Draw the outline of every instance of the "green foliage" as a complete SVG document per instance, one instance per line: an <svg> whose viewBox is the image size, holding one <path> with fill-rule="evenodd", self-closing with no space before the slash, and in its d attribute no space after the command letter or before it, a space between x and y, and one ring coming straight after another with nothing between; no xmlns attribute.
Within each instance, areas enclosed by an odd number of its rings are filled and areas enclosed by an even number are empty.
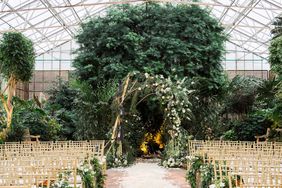
<svg viewBox="0 0 282 188"><path fill-rule="evenodd" d="M170 75L172 70L175 70L177 75L181 77L186 76L192 77L198 75L212 79L218 77L222 69L220 62L223 51L223 45L226 38L223 33L223 29L215 19L210 16L208 11L197 6L181 5L170 5L172 4L161 5L153 3L145 3L140 5L125 5L112 7L104 17L94 18L88 22L82 25L81 31L77 37L77 42L80 44L74 64L78 79L89 82L95 89L101 80L102 82L113 79L122 79L130 72L135 71L146 72L152 74L161 74L166 77Z"/></svg>
<svg viewBox="0 0 282 188"><path fill-rule="evenodd" d="M282 73L282 40L282 36L279 36L271 41L271 44L269 48L270 53L269 60L269 61L271 65L271 70L278 75L279 79L281 79Z"/></svg>
<svg viewBox="0 0 282 188"><path fill-rule="evenodd" d="M106 156L107 165L107 169L108 168L125 167L133 163L134 159L135 159L132 152L133 151L131 146L130 146L126 143L121 144L121 142L116 142L112 144ZM122 152L125 150L127 152Z"/></svg>
<svg viewBox="0 0 282 188"><path fill-rule="evenodd" d="M279 82L277 79L273 78L274 79L264 80L262 83L259 87L257 91L258 95L257 100L255 105L262 109L273 108L277 103L276 96L279 92L279 88L282 88L279 86Z"/></svg>
<svg viewBox="0 0 282 188"><path fill-rule="evenodd" d="M189 182L192 188L207 188L211 184L213 176L214 176L213 170L213 166L212 165L208 163L204 163L203 158L197 156L195 157L190 158L190 168L187 173L186 178Z"/></svg>
<svg viewBox="0 0 282 188"><path fill-rule="evenodd" d="M51 181L50 188L72 188L69 182L70 176L71 176L71 172L66 172L58 174L57 180L52 182Z"/></svg>
<svg viewBox="0 0 282 188"><path fill-rule="evenodd" d="M7 32L9 33L4 33L0 45L0 63L1 71L6 78L9 79L12 75L15 80L25 81L29 81L32 76L35 60L35 53L34 51L32 42L22 34L21 33L13 32Z"/></svg>
<svg viewBox="0 0 282 188"><path fill-rule="evenodd" d="M182 128L180 128L180 130L176 137L173 138L169 140L165 147L165 149L162 154L162 165L166 167L183 167L183 166L187 161L186 162L186 157L188 153L188 144L187 146L188 138L188 134L186 130Z"/></svg>
<svg viewBox="0 0 282 188"><path fill-rule="evenodd" d="M282 113L281 115L282 109L282 91L281 86L282 82L280 81L277 85L277 91L275 95L272 99L272 106L269 108L265 110L265 111L268 116L274 123L273 128L281 128L282 126Z"/></svg>
<svg viewBox="0 0 282 188"><path fill-rule="evenodd" d="M74 100L77 98L78 90L72 87L71 86L70 82L68 81L59 80L55 86L47 92L50 96L44 107L58 122L62 127L61 133L60 135L60 139L65 140L63 139L72 140L74 139L74 133L76 130L76 126L75 121L77 118L76 114L73 112L75 108Z"/></svg>
<svg viewBox="0 0 282 188"><path fill-rule="evenodd" d="M81 178L82 182L84 188L103 188L104 184L105 176L102 172L102 168L100 164L99 165L99 160L95 158L93 158L90 162L90 163L86 161L78 166L77 170L78 174ZM57 175L59 176L58 177L56 181L52 181L50 187L53 188L69 188L73 187L71 184L73 180L73 173L69 171L61 173Z"/></svg>
<svg viewBox="0 0 282 188"><path fill-rule="evenodd" d="M216 79L212 80L207 78L201 77L196 77L190 80L191 85L189 87L187 86L190 90L194 90L193 94L194 98L190 101L192 105L191 106L192 114L193 114L192 118L188 121L184 121L182 126L187 130L188 130L189 134L194 135L196 139L212 139L216 136L216 132L218 132L218 127L221 123L221 115L223 104L228 92L228 82L227 78L223 73Z"/></svg>
<svg viewBox="0 0 282 188"><path fill-rule="evenodd" d="M225 140L234 141L238 140L236 132L232 129L227 131L222 135L222 139Z"/></svg>
<svg viewBox="0 0 282 188"><path fill-rule="evenodd" d="M112 99L115 94L117 86L116 82L108 82L103 85L99 85L95 91L86 83L77 83L76 88L77 86L79 90L77 96L74 102L75 109L72 111L77 115L77 119L75 120L75 124L76 130L74 135L76 139L80 140L95 139L108 139L110 129L111 129L113 124L112 119L112 113L111 103Z"/></svg>
<svg viewBox="0 0 282 188"><path fill-rule="evenodd" d="M99 123L99 127L103 127L106 123L112 125L110 121L110 107L106 104L99 107L98 101L94 102L95 94L91 94L92 90L99 91L101 86L114 80L121 80L130 72L148 73L153 76L158 75L163 75L165 79L177 76L177 80L172 80L168 84L175 85L171 95L160 92L165 98L184 93L179 92L175 83L186 77L188 83L196 79L199 86L204 85L194 101L190 101L189 110L182 108L175 114L167 112L161 112L165 106L158 103L163 102L152 97L144 102L139 103L135 108L130 107L130 111L135 110L132 114L137 111L141 118L143 125L148 126L145 130L158 131L162 121L167 116L165 124L171 124L171 127L176 128L175 123L185 125L186 130L189 127L199 127L197 133L204 135L203 131L207 125L211 127L211 123L218 122L213 120L219 112L216 97L220 94L225 81L220 62L224 49L223 45L226 37L218 21L211 17L208 11L197 6L145 3L140 5L125 5L112 7L104 17L97 17L82 25L77 41L80 46L77 52L77 57L74 62L77 78L82 82L87 82L89 88L80 94L77 104L80 130L76 135L83 136L86 129L90 135L98 134L99 130L92 134L92 130L97 130L98 123L103 119L99 115L101 110L106 121ZM135 145L140 142L142 133L133 127L126 131L128 141ZM138 135L135 143L128 133L132 131ZM180 121L178 116L184 111L187 119ZM172 104L173 100L169 100L167 109L172 110ZM178 97L182 102L187 100L186 93L184 97ZM186 82L180 88L190 89ZM94 117L90 109L97 109ZM192 110L190 108L194 103L198 107ZM103 135L106 135L107 128L103 128ZM147 88L141 88L141 96ZM193 112L197 117L191 118ZM115 113L114 106L111 111ZM170 113L170 117L165 115Z"/></svg>
<svg viewBox="0 0 282 188"><path fill-rule="evenodd" d="M57 140L61 129L61 127L55 119L49 116L47 112L39 107L37 105L33 100L28 101L24 101L20 99L16 98L14 100L15 109L11 128L10 132L8 134L7 141L22 141L23 139L24 130L29 127L30 134L33 135L40 135L40 140Z"/></svg>
<svg viewBox="0 0 282 188"><path fill-rule="evenodd" d="M255 101L258 93L257 91L260 86L261 86L262 82L260 79L252 77L251 77L238 76L234 77L229 85L229 90L227 98L225 102L226 107L225 108L227 113L231 113L240 115L245 114L246 114L252 110Z"/></svg>
<svg viewBox="0 0 282 188"><path fill-rule="evenodd" d="M127 113L123 118L124 118L124 120L122 124L123 127L124 139L127 144L130 148L130 153L131 151L134 156L137 156L141 154L140 146L143 141L145 133L148 131L150 131L150 127L146 127L142 121L139 113Z"/></svg>
<svg viewBox="0 0 282 188"><path fill-rule="evenodd" d="M282 35L282 16L277 16L279 17L276 17L273 23L274 27L275 28L271 30L271 34L273 34L273 38L276 38Z"/></svg>
<svg viewBox="0 0 282 188"><path fill-rule="evenodd" d="M98 159L97 158L93 158L90 162L91 165L95 173L94 175L96 180L95 187L96 188L103 188L104 186L105 176L102 170L102 168L100 164Z"/></svg>
<svg viewBox="0 0 282 188"><path fill-rule="evenodd" d="M238 120L230 121L229 127L232 129L226 133L225 132L225 136L228 136L229 133L229 138L231 137L232 140L254 141L255 141L255 136L260 135L264 135L266 132L267 128L272 127L270 126L274 123L268 119L265 115L266 114L251 114L253 115L249 115L246 119L242 120ZM231 134L232 132L237 134Z"/></svg>

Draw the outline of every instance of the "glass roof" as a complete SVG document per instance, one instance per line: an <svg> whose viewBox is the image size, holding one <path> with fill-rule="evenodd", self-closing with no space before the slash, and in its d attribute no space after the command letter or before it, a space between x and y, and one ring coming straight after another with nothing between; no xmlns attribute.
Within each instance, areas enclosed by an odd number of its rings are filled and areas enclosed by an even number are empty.
<svg viewBox="0 0 282 188"><path fill-rule="evenodd" d="M103 14L108 7L113 4L130 3L134 3L145 2L138 0L74 0L2 0L0 3L0 34L4 32L15 30L22 32L34 42L37 55L41 55L72 40L76 34L80 23L93 16ZM257 56L267 59L268 55L268 48L271 37L270 31L272 27L271 23L275 17L282 13L282 0L203 0L198 2L194 2L187 0L166 0L158 2L171 2L192 4L196 4L208 8L211 12L222 24L226 28L226 32L229 36L229 42Z"/></svg>

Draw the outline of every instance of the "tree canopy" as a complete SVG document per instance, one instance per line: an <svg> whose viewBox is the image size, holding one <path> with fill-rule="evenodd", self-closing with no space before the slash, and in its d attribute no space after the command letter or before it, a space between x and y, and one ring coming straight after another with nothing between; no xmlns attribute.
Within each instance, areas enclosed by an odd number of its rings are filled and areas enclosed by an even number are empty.
<svg viewBox="0 0 282 188"><path fill-rule="evenodd" d="M9 33L4 33L0 45L0 62L1 72L8 80L12 75L15 80L25 81L29 81L32 76L35 60L35 55L33 45L31 41L22 34L17 32L7 32Z"/></svg>
<svg viewBox="0 0 282 188"><path fill-rule="evenodd" d="M219 76L222 69L220 62L224 48L224 42L226 39L223 29L215 19L210 16L208 11L197 6L183 5L173 5L169 4L163 5L152 3L145 3L141 5L128 5L116 6L110 9L104 17L96 17L86 23L82 24L80 32L76 38L80 46L77 52L78 55L74 62L74 65L79 79L89 82L95 88L102 81L124 78L129 72L134 71L146 72L150 74L160 74L167 76L171 74L174 69L174 73L181 77L187 76L191 77L196 76L201 76L214 79Z"/></svg>
<svg viewBox="0 0 282 188"><path fill-rule="evenodd" d="M6 133L9 128L11 124L12 119L13 111L12 97L15 95L16 85L18 81L24 82L29 81L32 76L34 67L35 59L35 54L32 42L22 34L18 32L8 32L3 34L3 37L0 43L0 69L1 73L7 80L7 86L0 94L0 98L3 104L6 114L7 128L0 135L0 137L4 139L6 137ZM4 94L7 90L7 100L4 96Z"/></svg>
<svg viewBox="0 0 282 188"><path fill-rule="evenodd" d="M269 50L270 52L269 61L271 65L271 70L277 74L280 78L282 75L282 67L281 69L282 61L282 36L278 37L277 37L272 40L271 43Z"/></svg>

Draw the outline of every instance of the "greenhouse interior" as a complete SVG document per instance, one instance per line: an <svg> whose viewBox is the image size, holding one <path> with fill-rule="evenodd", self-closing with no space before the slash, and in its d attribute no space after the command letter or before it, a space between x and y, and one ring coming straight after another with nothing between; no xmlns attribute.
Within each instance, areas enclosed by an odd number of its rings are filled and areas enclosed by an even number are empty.
<svg viewBox="0 0 282 188"><path fill-rule="evenodd" d="M1 0L0 5L0 115L0 188L282 188L282 0L92 0Z"/></svg>

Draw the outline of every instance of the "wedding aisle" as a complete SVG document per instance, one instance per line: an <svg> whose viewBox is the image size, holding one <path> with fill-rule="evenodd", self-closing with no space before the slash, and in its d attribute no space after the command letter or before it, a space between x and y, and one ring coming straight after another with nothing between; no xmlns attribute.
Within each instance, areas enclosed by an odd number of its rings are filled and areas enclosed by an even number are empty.
<svg viewBox="0 0 282 188"><path fill-rule="evenodd" d="M185 180L185 175L186 171L182 169L168 169L160 166L156 163L139 162L129 167L125 168L111 169L107 170L107 175L105 187L108 188L189 188L188 184Z"/></svg>

